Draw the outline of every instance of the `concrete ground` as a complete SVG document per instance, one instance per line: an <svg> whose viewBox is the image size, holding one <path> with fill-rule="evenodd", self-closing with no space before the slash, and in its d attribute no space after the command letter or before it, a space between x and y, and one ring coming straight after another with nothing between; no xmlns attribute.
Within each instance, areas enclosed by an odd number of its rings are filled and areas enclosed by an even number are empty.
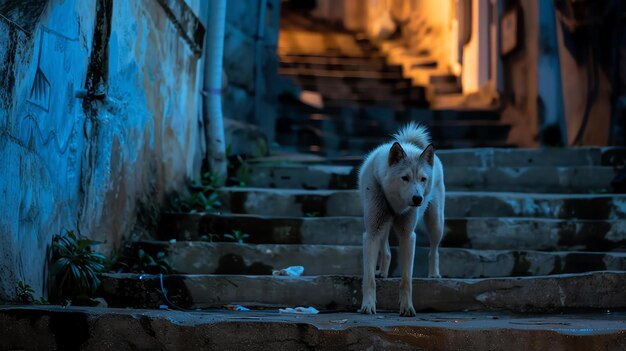
<svg viewBox="0 0 626 351"><path fill-rule="evenodd" d="M55 349L116 350L139 349L288 350L313 349L327 350L336 349L361 350L369 349L404 350L619 350L626 349L626 311L598 311L591 313L544 315L511 314L496 312L419 313L415 318L402 318L393 313L382 313L375 315L363 315L356 313L326 313L315 315L296 315L280 314L276 310L239 312L222 310L192 311L114 309L49 306L2 306L0 310L0 349Z"/></svg>

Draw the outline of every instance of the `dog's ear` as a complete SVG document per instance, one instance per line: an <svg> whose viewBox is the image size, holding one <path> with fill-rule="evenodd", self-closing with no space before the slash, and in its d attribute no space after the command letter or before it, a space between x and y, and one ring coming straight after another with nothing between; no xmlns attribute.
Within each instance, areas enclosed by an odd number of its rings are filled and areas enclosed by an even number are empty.
<svg viewBox="0 0 626 351"><path fill-rule="evenodd" d="M429 144L424 150L420 156L419 158L421 162L422 161L426 162L431 166L433 166L435 152L433 144Z"/></svg>
<svg viewBox="0 0 626 351"><path fill-rule="evenodd" d="M408 156L407 155L406 153L398 142L394 142L394 143L391 148L389 153L388 160L389 165L393 165L399 162Z"/></svg>

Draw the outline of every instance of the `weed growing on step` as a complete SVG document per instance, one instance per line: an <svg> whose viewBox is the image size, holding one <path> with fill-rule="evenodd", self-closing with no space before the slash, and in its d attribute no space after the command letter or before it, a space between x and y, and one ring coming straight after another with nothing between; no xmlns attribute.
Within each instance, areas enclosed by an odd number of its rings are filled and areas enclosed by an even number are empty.
<svg viewBox="0 0 626 351"><path fill-rule="evenodd" d="M207 190L203 189L203 190L193 193L182 203L183 210L187 212L212 212L217 210L221 208L221 204L218 193L213 190Z"/></svg>
<svg viewBox="0 0 626 351"><path fill-rule="evenodd" d="M305 216L308 217L312 218L319 217L320 213L318 212L309 212L305 213Z"/></svg>
<svg viewBox="0 0 626 351"><path fill-rule="evenodd" d="M131 271L139 273L154 274L169 274L171 271L171 266L169 261L166 256L165 252L158 252L154 258L150 254L146 253L142 248L137 251L137 256L135 262L131 267Z"/></svg>
<svg viewBox="0 0 626 351"><path fill-rule="evenodd" d="M230 239L239 243L239 244L243 244L245 239L246 239L250 237L250 235L238 230L234 230L232 234L224 234L224 238Z"/></svg>
<svg viewBox="0 0 626 351"><path fill-rule="evenodd" d="M19 281L15 289L16 293L16 302L24 304L48 304L48 302L45 298L41 297L40 299L34 299L34 289L30 285L23 282L24 281Z"/></svg>
<svg viewBox="0 0 626 351"><path fill-rule="evenodd" d="M221 183L221 179L219 175L214 174L211 172L205 172L201 174L201 184L204 190L208 191L211 190L215 191L216 190L220 187Z"/></svg>
<svg viewBox="0 0 626 351"><path fill-rule="evenodd" d="M168 274L172 272L171 264L167 258L165 252L160 251L154 257L142 249L138 249L132 254L119 256L112 264L112 270L119 273L124 272L147 274Z"/></svg>
<svg viewBox="0 0 626 351"><path fill-rule="evenodd" d="M465 183L465 187L468 189L473 189L476 185L476 181L473 179L467 179Z"/></svg>
<svg viewBox="0 0 626 351"><path fill-rule="evenodd" d="M27 284L22 281L19 281L15 289L16 293L16 298L17 302L27 304L31 304L35 302L34 294L34 290L31 286Z"/></svg>
<svg viewBox="0 0 626 351"><path fill-rule="evenodd" d="M252 179L251 168L248 162L240 155L229 155L228 158L228 172L229 176L228 181L228 185L231 186L245 187L250 184Z"/></svg>
<svg viewBox="0 0 626 351"><path fill-rule="evenodd" d="M91 298L101 284L100 276L104 270L104 265L105 257L101 254L92 250L92 247L98 243L84 238L79 238L71 231L67 231L65 235L56 235L53 239L53 250L52 259L53 263L50 272L53 278L54 286L53 293L56 301L70 300L79 304L91 304Z"/></svg>
<svg viewBox="0 0 626 351"><path fill-rule="evenodd" d="M193 192L186 198L182 200L178 200L174 205L175 210L194 213L195 212L212 212L221 209L221 204L217 190L221 185L220 177L210 172L206 172L201 174L201 180L200 189Z"/></svg>
<svg viewBox="0 0 626 351"><path fill-rule="evenodd" d="M608 190L603 188L594 188L596 189L591 189L587 192L590 194L604 194L608 193Z"/></svg>
<svg viewBox="0 0 626 351"><path fill-rule="evenodd" d="M201 241L208 242L214 242L215 239L219 239L219 235L215 234L212 234L211 233L204 235L200 236L199 240Z"/></svg>

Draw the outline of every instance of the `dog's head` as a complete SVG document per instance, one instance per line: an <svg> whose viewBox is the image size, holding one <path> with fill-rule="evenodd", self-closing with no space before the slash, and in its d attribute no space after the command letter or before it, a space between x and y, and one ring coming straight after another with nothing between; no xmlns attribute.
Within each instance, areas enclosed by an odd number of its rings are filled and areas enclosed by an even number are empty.
<svg viewBox="0 0 626 351"><path fill-rule="evenodd" d="M408 207L418 207L422 205L429 194L431 189L435 151L432 144L428 145L420 154L414 153L407 154L399 143L395 142L390 149L388 157L388 168L383 182L383 186L386 197L393 209L398 213L404 212Z"/></svg>

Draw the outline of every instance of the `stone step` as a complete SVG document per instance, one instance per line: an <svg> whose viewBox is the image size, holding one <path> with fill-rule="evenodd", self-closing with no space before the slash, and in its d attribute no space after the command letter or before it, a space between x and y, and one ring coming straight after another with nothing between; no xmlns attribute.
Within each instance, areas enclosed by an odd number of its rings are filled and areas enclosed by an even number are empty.
<svg viewBox="0 0 626 351"><path fill-rule="evenodd" d="M283 133L276 135L277 144L281 147L294 148L297 152L308 153L330 157L358 157L360 161L360 156L370 152L380 144L388 141L388 138L372 137L356 137L342 138L337 135L309 133L298 135ZM439 151L450 149L468 148L475 147L496 147L507 148L513 146L504 140L499 140L483 139L479 140L473 139L451 139L449 140L434 140L433 143Z"/></svg>
<svg viewBox="0 0 626 351"><path fill-rule="evenodd" d="M503 312L421 313L415 318L398 317L396 313L381 313L376 316L362 315L351 312L308 315L279 314L275 311L228 311L222 310L200 311L149 310L50 306L0 306L0 329L5 331L0 341L0 348L4 350L82 349L137 350L200 350L227 350L264 351L269 349L280 350L462 350L494 350L525 351L535 349L564 350L619 350L626 343L624 314L620 312L608 314L603 312L562 315L530 315L518 316Z"/></svg>
<svg viewBox="0 0 626 351"><path fill-rule="evenodd" d="M535 217L548 218L601 220L626 218L626 195L620 194L537 194L486 192L461 192L447 191L446 196L446 204L445 213L446 217ZM275 216L304 217L308 213L315 213L319 216L363 216L358 190L314 190L247 188L220 188L218 192L224 208L234 213Z"/></svg>
<svg viewBox="0 0 626 351"><path fill-rule="evenodd" d="M348 86L355 90L374 89L407 89L412 86L411 79L391 77L346 77L339 75L283 75L292 79L305 90L310 90L323 92L330 88L335 88L344 86Z"/></svg>
<svg viewBox="0 0 626 351"><path fill-rule="evenodd" d="M364 70L335 70L321 69L299 68L279 68L278 73L284 76L297 76L321 78L339 78L348 80L353 79L364 79L387 80L400 80L404 79L401 71L392 71L392 72Z"/></svg>
<svg viewBox="0 0 626 351"><path fill-rule="evenodd" d="M309 65L312 67L344 67L356 68L364 70L383 70L388 69L392 71L401 71L402 67L398 65L388 65L384 59L379 57L371 59L367 58L363 59L357 58L325 57L323 56L306 56L280 55L279 59L280 65Z"/></svg>
<svg viewBox="0 0 626 351"><path fill-rule="evenodd" d="M555 167L536 166L516 167L463 167L449 166L444 158L443 164L446 189L450 191L498 191L521 192L564 193L603 193L612 191L611 182L618 173L614 167L592 166ZM252 174L252 180L249 185L253 187L270 188L336 189L341 190L357 188L358 167L330 165L275 165L255 164L250 167Z"/></svg>
<svg viewBox="0 0 626 351"><path fill-rule="evenodd" d="M234 274L271 275L273 270L277 270L291 266L304 266L304 275L362 275L362 250L361 246L331 245L294 245L218 243L191 241L170 242L156 241L133 242L133 250L141 248L154 255L159 252L165 252L170 261L173 272L189 274ZM547 252L523 250L480 250L449 248L440 248L440 272L443 277L466 278L522 276L556 274L608 270L626 270L626 252ZM426 277L428 272L428 248L417 247L415 252L414 277ZM392 256L389 273L393 277L400 276L397 248L392 246Z"/></svg>
<svg viewBox="0 0 626 351"><path fill-rule="evenodd" d="M431 84L444 83L454 83L458 82L459 78L457 76L450 74L438 74L436 75L432 75L429 77L429 81Z"/></svg>
<svg viewBox="0 0 626 351"><path fill-rule="evenodd" d="M626 220L606 221L587 221L521 218L446 218L446 232L441 246L446 247L495 250L509 249L553 251L626 251ZM249 215L198 213L165 213L161 219L157 236L159 240L199 241L203 235L216 234L220 236L210 239L216 241L231 241L221 236L238 231L249 234L246 243L259 244L287 244L362 245L363 219L359 217L339 217L303 218L273 217ZM428 246L427 236L418 230L417 245ZM391 234L390 239L393 246L398 242L395 236Z"/></svg>
<svg viewBox="0 0 626 351"><path fill-rule="evenodd" d="M386 72L402 74L402 66L396 65L389 65L378 62L370 62L366 60L361 60L339 59L334 60L330 59L322 59L315 57L303 57L298 59L282 58L279 63L281 68L298 69L341 71L357 71L355 70L370 72Z"/></svg>
<svg viewBox="0 0 626 351"><path fill-rule="evenodd" d="M277 130L284 131L288 133L295 133L304 128L313 129L322 138L333 138L348 143L354 138L371 138L371 143L373 147L392 140L390 136L402 125L393 123L382 123L375 120L364 120L360 123L353 121L347 121L341 116L334 116L326 114L326 123L332 123L334 127L340 134L334 134L320 128L320 119L311 119L311 113L304 116L286 116L279 119L281 126L277 126ZM472 121L431 121L427 123L431 136L434 141L435 147L439 148L456 140L475 140L474 144L499 140L506 140L511 126L490 120L482 121L474 120ZM403 108L405 103L397 99L377 102L373 100L369 101L356 99L351 102L358 104L368 104L382 106Z"/></svg>
<svg viewBox="0 0 626 351"><path fill-rule="evenodd" d="M367 52L369 53L357 52L350 53L342 52L329 52L307 53L300 53L293 51L289 52L279 52L279 57L282 59L286 57L291 59L298 60L304 58L316 58L322 60L330 60L330 61L347 59L350 60L361 60L364 62L379 62L386 63L386 58L382 54Z"/></svg>
<svg viewBox="0 0 626 351"><path fill-rule="evenodd" d="M623 167L626 163L626 148L602 147L581 147L579 148L560 148L526 149L477 148L473 149L441 150L437 151L437 155L446 166L489 167L515 167L538 166L552 167L581 166L616 166ZM311 162L315 163L359 165L362 161L362 157L352 157L347 159L318 159ZM299 161L293 158L291 162L306 162L306 160Z"/></svg>
<svg viewBox="0 0 626 351"><path fill-rule="evenodd" d="M516 312L543 312L588 309L601 309L603 313L626 307L626 272L596 272L580 274L544 276L538 277L470 279L413 279L413 303L416 311L473 311L506 310ZM265 276L167 275L163 277L163 285L171 302L181 307L190 309L219 307L233 303L251 307L271 308L301 306L312 306L320 310L357 311L361 302L361 278L354 276L287 277ZM162 296L159 276L130 274L105 274L102 279L102 288L105 298L111 306L143 308L154 308L167 303ZM377 279L377 311L398 311L399 278Z"/></svg>

